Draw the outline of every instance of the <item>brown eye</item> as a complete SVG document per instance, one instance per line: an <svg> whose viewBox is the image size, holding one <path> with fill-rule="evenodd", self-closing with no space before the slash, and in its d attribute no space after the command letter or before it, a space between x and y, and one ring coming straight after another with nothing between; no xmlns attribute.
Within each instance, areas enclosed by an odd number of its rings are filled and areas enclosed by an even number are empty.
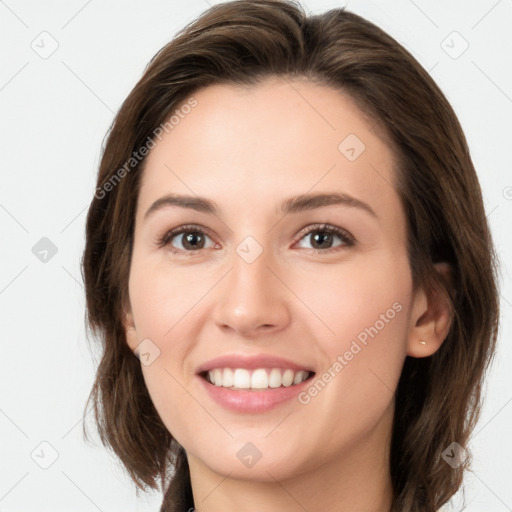
<svg viewBox="0 0 512 512"><path fill-rule="evenodd" d="M197 232L187 232L177 236L182 236L181 241L182 246L187 250L200 249L204 247L205 241L205 235L201 233Z"/></svg>
<svg viewBox="0 0 512 512"><path fill-rule="evenodd" d="M196 226L183 226L167 232L157 244L162 247L167 246L175 253L195 252L209 247L207 246L208 240L211 240L204 230ZM210 248L213 244L213 241L211 241Z"/></svg>
<svg viewBox="0 0 512 512"><path fill-rule="evenodd" d="M318 252L331 252L339 247L349 247L354 245L354 238L344 230L335 226L325 225L315 225L309 227L300 233L300 243L308 240L312 247L305 247L302 245L301 247L306 249L310 248ZM335 245L336 239L340 240L342 242Z"/></svg>

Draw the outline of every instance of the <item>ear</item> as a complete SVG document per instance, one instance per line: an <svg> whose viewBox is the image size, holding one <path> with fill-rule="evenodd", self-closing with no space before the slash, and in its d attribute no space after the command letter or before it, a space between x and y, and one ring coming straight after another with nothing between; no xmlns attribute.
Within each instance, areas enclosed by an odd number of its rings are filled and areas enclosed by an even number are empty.
<svg viewBox="0 0 512 512"><path fill-rule="evenodd" d="M435 353L440 347L448 335L453 317L451 306L448 298L439 291L434 290L428 298L423 289L420 289L415 296L411 316L409 333L409 337L407 345L407 355L414 357L426 357ZM450 264L444 263L437 263L435 266L437 271L442 275L447 286L453 287L453 270Z"/></svg>
<svg viewBox="0 0 512 512"><path fill-rule="evenodd" d="M123 309L123 325L125 333L126 341L133 353L138 345L139 345L137 333L134 321L133 314L129 305L126 305Z"/></svg>

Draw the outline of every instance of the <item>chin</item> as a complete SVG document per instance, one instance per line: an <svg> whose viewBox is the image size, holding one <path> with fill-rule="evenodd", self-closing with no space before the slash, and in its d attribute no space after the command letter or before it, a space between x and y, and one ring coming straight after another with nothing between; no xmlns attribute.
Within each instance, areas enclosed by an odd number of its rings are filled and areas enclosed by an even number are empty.
<svg viewBox="0 0 512 512"><path fill-rule="evenodd" d="M293 456L296 449L291 450L290 453L280 453L267 443L266 447L260 443L258 448L256 443L235 441L232 448L220 447L218 452L212 452L211 447L207 450L198 450L199 456L187 450L189 462L207 466L210 471L223 475L229 475L230 478L263 482L273 482L277 480L285 480L299 474L305 470L304 461L295 461ZM292 442L288 447L294 446Z"/></svg>

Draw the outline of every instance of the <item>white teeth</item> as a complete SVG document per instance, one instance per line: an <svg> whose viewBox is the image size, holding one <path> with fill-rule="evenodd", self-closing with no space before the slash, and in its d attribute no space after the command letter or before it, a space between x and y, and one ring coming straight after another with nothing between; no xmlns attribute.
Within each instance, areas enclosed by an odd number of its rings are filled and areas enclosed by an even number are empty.
<svg viewBox="0 0 512 512"><path fill-rule="evenodd" d="M221 369L215 369L214 372L214 378L213 382L218 386L222 386L223 380L223 373Z"/></svg>
<svg viewBox="0 0 512 512"><path fill-rule="evenodd" d="M251 379L251 388L260 389L264 389L268 388L269 378L266 369L258 369L253 372Z"/></svg>
<svg viewBox="0 0 512 512"><path fill-rule="evenodd" d="M283 386L287 387L291 386L294 380L294 373L291 369L287 369L284 373L282 377L282 382Z"/></svg>
<svg viewBox="0 0 512 512"><path fill-rule="evenodd" d="M294 385L298 384L307 378L307 372L297 372L294 377L293 382ZM302 375L305 373L306 373L306 375Z"/></svg>
<svg viewBox="0 0 512 512"><path fill-rule="evenodd" d="M246 389L250 388L251 382L249 371L245 369L236 369L234 372L234 379L233 386L242 389Z"/></svg>
<svg viewBox="0 0 512 512"><path fill-rule="evenodd" d="M228 368L225 368L223 372L223 376L222 385L226 387L230 387L234 385L234 374L232 369Z"/></svg>
<svg viewBox="0 0 512 512"><path fill-rule="evenodd" d="M208 372L208 378L211 383L215 385L235 389L257 389L261 390L271 388L286 387L299 384L305 380L310 373L304 370L295 372L290 369L282 370L278 368L268 369L263 368L257 369L251 371L246 369L216 368Z"/></svg>
<svg viewBox="0 0 512 512"><path fill-rule="evenodd" d="M269 380L269 386L272 388L276 388L281 386L281 373L279 369L275 368L271 370Z"/></svg>

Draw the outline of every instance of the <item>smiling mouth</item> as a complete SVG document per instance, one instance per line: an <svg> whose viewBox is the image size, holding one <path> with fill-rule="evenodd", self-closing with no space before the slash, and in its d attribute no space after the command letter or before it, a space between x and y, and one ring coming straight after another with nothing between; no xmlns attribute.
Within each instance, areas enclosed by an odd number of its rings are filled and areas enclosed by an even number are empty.
<svg viewBox="0 0 512 512"><path fill-rule="evenodd" d="M233 390L260 391L285 387L292 387L312 378L316 373L304 370L295 371L291 369L277 368L262 368L251 370L243 368L216 368L209 371L201 372L199 375L210 384L221 387Z"/></svg>

